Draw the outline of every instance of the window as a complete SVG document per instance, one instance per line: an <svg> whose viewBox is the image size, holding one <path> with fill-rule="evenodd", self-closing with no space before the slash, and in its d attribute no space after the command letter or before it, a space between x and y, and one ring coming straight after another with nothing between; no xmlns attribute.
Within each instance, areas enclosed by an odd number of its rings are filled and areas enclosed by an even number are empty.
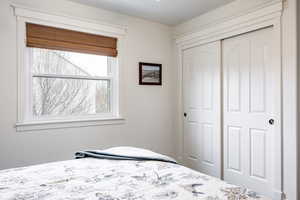
<svg viewBox="0 0 300 200"><path fill-rule="evenodd" d="M117 45L117 39L110 37L82 32L30 23L23 21L24 25L25 44L22 44L19 52L21 55L19 87L19 121L19 125L39 123L51 123L88 121L116 119L119 119L118 100L118 68Z"/></svg>
<svg viewBox="0 0 300 200"><path fill-rule="evenodd" d="M114 58L103 56L70 52L36 48L27 48L30 63L28 63L31 70L30 85L31 83L32 97L31 114L33 119L37 119L53 117L63 117L104 114L110 114L112 111L112 93L113 75L112 71Z"/></svg>

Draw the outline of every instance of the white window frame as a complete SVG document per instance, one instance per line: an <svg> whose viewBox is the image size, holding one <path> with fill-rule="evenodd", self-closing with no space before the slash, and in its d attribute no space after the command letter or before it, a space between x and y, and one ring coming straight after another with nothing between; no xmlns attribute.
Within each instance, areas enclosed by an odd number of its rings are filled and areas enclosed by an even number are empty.
<svg viewBox="0 0 300 200"><path fill-rule="evenodd" d="M19 6L13 4L14 12L17 18L17 22L18 68L18 119L16 126L17 131L25 131L51 129L76 127L92 126L114 124L122 124L125 120L121 114L122 109L120 107L120 75L119 70L122 57L122 49L123 39L126 33L126 28L120 26L105 24L101 24L83 19L77 19L70 17L63 16L55 14L48 14ZM110 99L111 113L107 114L84 115L84 116L57 117L34 119L32 115L32 78L31 67L28 65L30 57L28 54L28 49L26 46L26 23L32 23L83 32L119 38L118 39L118 51L119 53L117 58L110 58L108 64L114 67L107 66L112 70L111 72L111 76L99 77L94 78L98 80L107 79L111 81L110 87L111 87Z"/></svg>
<svg viewBox="0 0 300 200"><path fill-rule="evenodd" d="M45 74L41 73L36 73L38 74L31 73L32 69L32 60L31 62L32 55L32 51L28 48L25 47L25 60L24 67L26 71L26 77L24 77L25 81L28 81L27 86L27 88L24 88L29 97L23 99L26 111L25 116L25 121L27 119L36 121L55 120L77 119L88 118L97 118L99 119L104 118L108 118L118 116L118 103L115 99L118 92L118 80L117 75L118 69L117 58L111 57L107 57L107 61L108 75L106 76L91 76L75 75L53 74L49 73ZM33 109L33 101L32 99L33 95L32 82L33 84L32 78L35 77L46 78L50 78L66 80L74 79L77 80L90 80L99 81L106 80L110 83L108 88L109 92L109 112L105 113L101 113L91 114L79 116L40 116L37 118L33 116L32 107Z"/></svg>

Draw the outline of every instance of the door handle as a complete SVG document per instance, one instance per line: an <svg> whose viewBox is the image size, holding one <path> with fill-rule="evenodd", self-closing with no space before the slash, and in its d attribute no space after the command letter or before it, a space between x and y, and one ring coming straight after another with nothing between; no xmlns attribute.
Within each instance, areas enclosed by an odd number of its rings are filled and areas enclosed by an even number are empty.
<svg viewBox="0 0 300 200"><path fill-rule="evenodd" d="M274 125L275 121L274 119L270 119L269 122L270 125Z"/></svg>
<svg viewBox="0 0 300 200"><path fill-rule="evenodd" d="M187 117L187 113L184 113L184 117Z"/></svg>

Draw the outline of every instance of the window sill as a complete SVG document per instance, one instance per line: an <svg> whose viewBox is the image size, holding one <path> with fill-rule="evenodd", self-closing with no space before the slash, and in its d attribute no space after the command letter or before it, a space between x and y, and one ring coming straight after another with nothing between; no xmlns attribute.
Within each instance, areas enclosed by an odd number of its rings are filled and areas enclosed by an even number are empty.
<svg viewBox="0 0 300 200"><path fill-rule="evenodd" d="M86 127L93 126L112 125L123 124L125 123L125 119L121 117L113 117L109 118L97 118L85 119L87 118L81 119L64 120L38 121L22 122L16 123L16 128L17 132L33 131L38 130L59 129L67 128Z"/></svg>

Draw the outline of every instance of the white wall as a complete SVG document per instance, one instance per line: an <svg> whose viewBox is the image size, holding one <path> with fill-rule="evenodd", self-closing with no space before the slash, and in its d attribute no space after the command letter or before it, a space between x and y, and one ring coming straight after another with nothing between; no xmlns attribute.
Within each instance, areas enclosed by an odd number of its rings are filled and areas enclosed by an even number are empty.
<svg viewBox="0 0 300 200"><path fill-rule="evenodd" d="M130 145L152 149L172 156L174 151L173 139L174 127L173 112L175 104L173 104L174 86L174 69L171 64L171 31L169 27L143 20L125 16L63 0L42 1L38 0L14 0L15 3L22 4L42 10L73 16L87 18L128 26L128 33L125 40L125 46L124 75L124 89L125 97L122 102L126 110L126 123L122 125L110 125L94 127L76 128L29 132L16 132L15 125L17 118L17 76L16 53L16 21L9 0L0 0L0 7L0 87L0 169L15 167L73 158L73 153L78 150L100 148L121 145ZM163 63L163 87L138 85L138 61Z"/></svg>
<svg viewBox="0 0 300 200"><path fill-rule="evenodd" d="M297 181L298 166L297 159L297 142L298 136L297 117L297 72L298 68L297 63L297 41L296 28L297 0L286 0L284 4L284 9L282 17L282 66L283 88L283 139L283 188L289 200L297 200ZM188 21L173 28L173 37L175 38L202 30L217 23L224 21L257 9L270 3L280 1L280 0L237 0L231 3ZM183 114L178 112L177 125L177 149L177 158L181 158L182 146L182 137L181 116ZM179 63L177 63L177 77L180 78ZM178 59L178 53L174 51L174 59ZM181 101L182 100L178 99L177 104L180 109ZM180 85L178 85L177 95L180 95ZM299 89L300 87L300 80L299 82Z"/></svg>

